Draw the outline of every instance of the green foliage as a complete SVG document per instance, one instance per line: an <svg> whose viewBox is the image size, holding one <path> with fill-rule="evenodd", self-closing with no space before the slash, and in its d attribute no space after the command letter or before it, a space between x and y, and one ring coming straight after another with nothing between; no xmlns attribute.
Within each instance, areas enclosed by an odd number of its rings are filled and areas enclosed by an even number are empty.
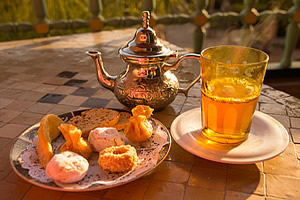
<svg viewBox="0 0 300 200"><path fill-rule="evenodd" d="M89 6L89 0L45 0L47 8L47 20L52 21L62 20L81 19L88 20L91 16L88 6ZM0 0L0 23L15 22L28 22L33 23L37 21L33 9L32 0ZM130 16L141 16L142 6L142 0L102 0L103 9L101 15L106 19L118 16L119 17L127 15ZM195 0L156 0L156 6L155 13L159 16L163 16L167 14L177 14L179 13L192 14L195 10L194 6ZM260 11L268 9L280 8L281 9L289 9L292 5L292 0L259 0L255 8ZM41 37L33 31L24 33L6 33L0 32L0 41ZM51 35L71 34L74 33L91 31L88 29L82 29L80 30L52 30ZM234 11L239 12L245 8L242 0L230 0ZM210 0L210 9L213 5L214 10L218 10L222 4L222 0ZM106 27L107 29L112 27Z"/></svg>

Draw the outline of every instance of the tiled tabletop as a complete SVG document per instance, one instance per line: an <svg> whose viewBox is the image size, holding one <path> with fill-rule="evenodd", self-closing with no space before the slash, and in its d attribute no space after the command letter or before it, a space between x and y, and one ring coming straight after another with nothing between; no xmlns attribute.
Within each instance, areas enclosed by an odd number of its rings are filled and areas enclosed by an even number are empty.
<svg viewBox="0 0 300 200"><path fill-rule="evenodd" d="M257 109L275 118L288 130L290 137L290 142L286 150L278 156L272 159L254 164L242 165L223 164L210 161L192 155L173 142L170 153L164 162L151 174L130 183L110 189L82 193L63 192L44 189L29 183L18 177L13 171L9 161L9 152L15 138L30 126L38 122L47 113L60 114L80 109L98 107L127 109L116 100L113 93L105 89L98 84L96 77L94 64L91 58L84 53L88 50L98 50L102 52L105 68L111 75L116 75L125 69L125 64L118 58L118 48L125 45L133 36L136 29L123 29L125 30L108 31L97 33L79 34L68 36L44 38L0 43L0 187L0 199L24 199L28 200L41 199L69 199L83 199L87 200L106 199L188 199L266 199L270 200L281 199L300 199L300 169L299 165L300 153L300 100L282 92L265 85L262 90ZM162 111L154 113L153 117L161 121L169 129L173 120L180 114L190 109L200 107L200 86L198 82L190 91L188 97L179 94L174 102ZM199 71L199 66L192 63L186 62L176 73L182 85L187 84L187 80L193 78ZM169 47L183 53L184 51L178 47L167 43Z"/></svg>

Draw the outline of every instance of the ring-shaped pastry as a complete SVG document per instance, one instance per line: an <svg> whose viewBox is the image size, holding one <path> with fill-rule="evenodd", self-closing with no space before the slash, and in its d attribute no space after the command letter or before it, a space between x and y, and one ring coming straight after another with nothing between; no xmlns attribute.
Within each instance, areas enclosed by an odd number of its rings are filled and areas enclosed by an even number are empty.
<svg viewBox="0 0 300 200"><path fill-rule="evenodd" d="M135 148L130 145L122 145L120 146L114 146L106 148L99 153L99 157L98 162L99 166L104 169L113 172L123 172L128 171L135 168L137 165L138 161L138 157Z"/></svg>

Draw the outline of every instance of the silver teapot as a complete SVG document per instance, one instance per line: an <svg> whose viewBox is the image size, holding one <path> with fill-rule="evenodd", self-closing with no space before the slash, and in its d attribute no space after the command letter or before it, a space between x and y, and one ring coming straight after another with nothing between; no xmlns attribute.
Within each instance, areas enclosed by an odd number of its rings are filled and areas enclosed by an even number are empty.
<svg viewBox="0 0 300 200"><path fill-rule="evenodd" d="M175 62L171 64L167 63L166 60L177 58L179 53L168 48L161 43L157 37L155 32L149 25L150 15L148 11L143 11L143 26L137 30L133 39L125 46L119 49L119 54L123 62L127 63L126 70L117 76L112 76L108 74L103 65L101 54L99 51L88 51L87 54L91 56L95 62L97 73L98 82L103 86L113 92L118 100L124 105L130 108L132 108L138 105L147 105L151 107L156 111L163 109L172 102L176 97L177 93L183 93L187 96L189 89L200 79L200 75L185 88L180 88L178 80L171 70L176 70L178 67L181 61L187 58L194 58L198 60L200 59L200 54L187 54L182 56Z"/></svg>

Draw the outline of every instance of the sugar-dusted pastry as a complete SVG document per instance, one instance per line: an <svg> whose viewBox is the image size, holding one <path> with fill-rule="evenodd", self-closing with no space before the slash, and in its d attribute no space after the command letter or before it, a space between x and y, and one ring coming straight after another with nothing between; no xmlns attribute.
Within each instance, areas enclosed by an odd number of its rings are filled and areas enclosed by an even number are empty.
<svg viewBox="0 0 300 200"><path fill-rule="evenodd" d="M61 147L60 150L60 152L69 151L71 151L83 156L84 157L87 159L92 155L92 149L90 144L85 140L81 137L82 133L81 130L71 124L61 124L58 128L62 133L66 141Z"/></svg>
<svg viewBox="0 0 300 200"><path fill-rule="evenodd" d="M60 135L60 130L59 132L58 126L64 121L57 116L53 114L46 114L41 120L40 125L38 131L38 139L36 143L36 149L39 159L40 164L45 168L47 164L53 156L53 152L51 143L54 139Z"/></svg>
<svg viewBox="0 0 300 200"><path fill-rule="evenodd" d="M151 123L146 119L150 117L153 111L149 106L139 105L132 109L132 113L133 115L134 116L130 117L128 126L125 128L124 133L127 138L133 142L143 142L147 140L151 137L153 130Z"/></svg>
<svg viewBox="0 0 300 200"><path fill-rule="evenodd" d="M108 147L115 146L124 145L125 143L121 135L116 128L110 127L101 127L103 128L98 128L91 130L88 139L88 141L91 145L93 150L99 152Z"/></svg>
<svg viewBox="0 0 300 200"><path fill-rule="evenodd" d="M106 148L102 151L99 153L99 157L98 162L99 166L104 169L113 172L123 172L128 171L135 168L137 165L138 161L138 157L135 148L130 145L123 145L119 146L114 146Z"/></svg>
<svg viewBox="0 0 300 200"><path fill-rule="evenodd" d="M126 128L128 126L130 117L131 117L131 114L127 112L120 112L120 116L118 121L119 122L112 127L114 127L118 130L122 130Z"/></svg>
<svg viewBox="0 0 300 200"><path fill-rule="evenodd" d="M65 151L60 153L53 156L53 157L48 164L46 168L46 172L49 177L56 181L63 183L71 183L79 181L85 176L88 170L89 166L89 164L87 160L82 156L70 151Z"/></svg>
<svg viewBox="0 0 300 200"><path fill-rule="evenodd" d="M80 129L82 132L82 137L88 137L90 131L95 128L100 127L111 127L115 125L118 121L120 116L119 112L109 109L100 108L96 108L94 109L93 109L82 112L80 116L76 116L72 118L68 121L68 123L73 125Z"/></svg>

